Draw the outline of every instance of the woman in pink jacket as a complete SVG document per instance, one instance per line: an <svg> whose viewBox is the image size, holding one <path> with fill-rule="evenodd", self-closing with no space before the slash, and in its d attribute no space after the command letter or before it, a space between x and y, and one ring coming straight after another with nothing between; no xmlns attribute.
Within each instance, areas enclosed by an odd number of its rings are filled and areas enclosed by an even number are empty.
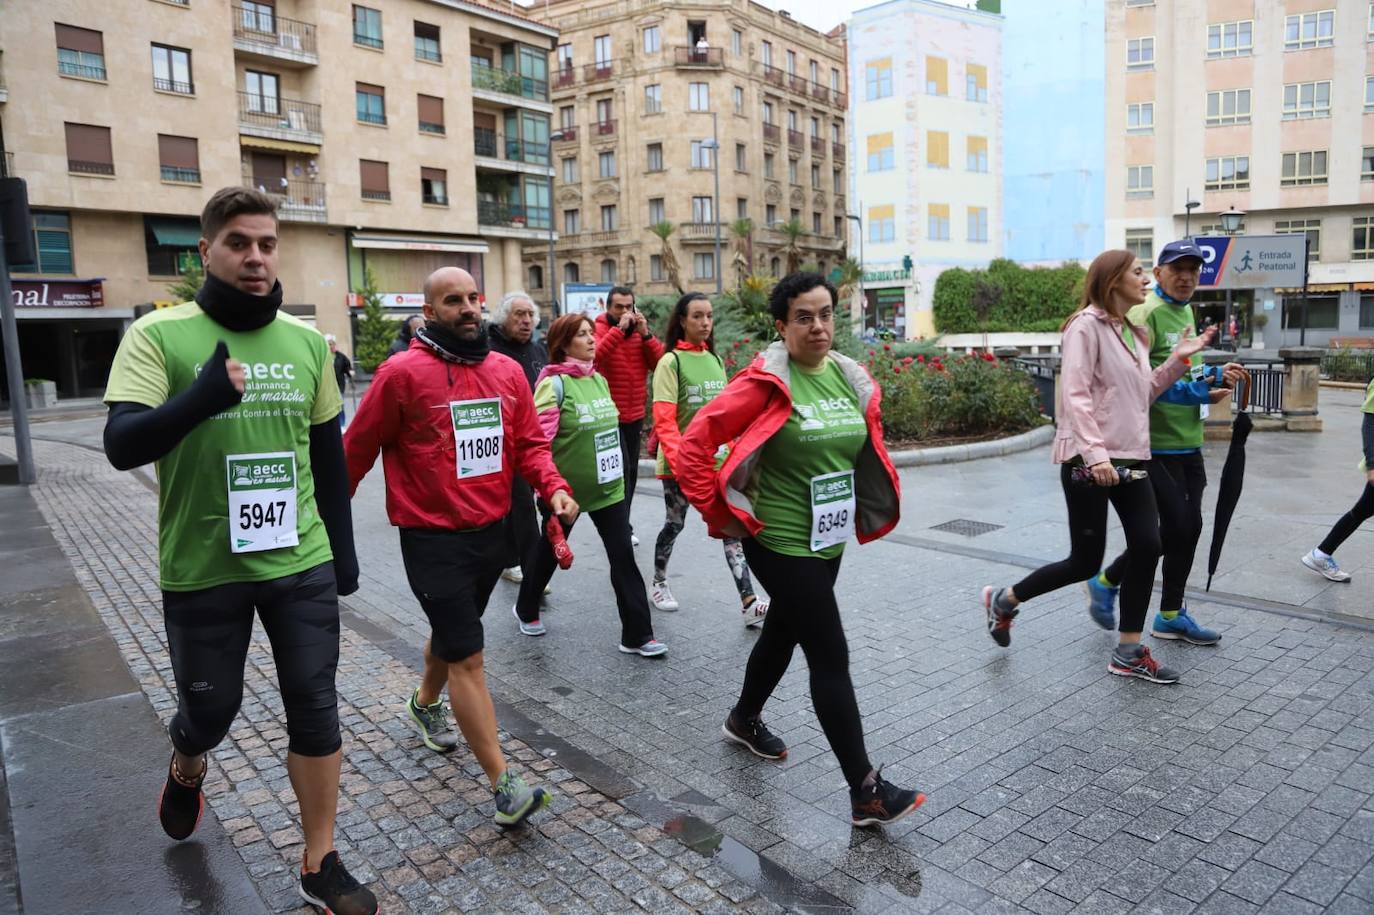
<svg viewBox="0 0 1374 915"><path fill-rule="evenodd" d="M1151 457L1148 416L1149 405L1188 371L1189 357L1210 343L1214 328L1195 338L1186 331L1169 359L1151 371L1146 332L1128 322L1127 311L1145 300L1151 276L1129 250L1107 250L1094 259L1086 276L1083 301L1063 327L1060 401L1052 460L1058 465L1068 511L1071 549L1069 558L1040 567L1009 588L984 587L982 599L990 635L1003 648L1010 644L1010 628L1022 602L1094 576L1100 565L1106 546L1107 505L1110 501L1121 521L1127 544L1127 570L1122 584L1119 640L1108 666L1109 673L1161 683L1177 683L1178 673L1156 662L1140 640L1161 547L1155 494L1142 471Z"/></svg>

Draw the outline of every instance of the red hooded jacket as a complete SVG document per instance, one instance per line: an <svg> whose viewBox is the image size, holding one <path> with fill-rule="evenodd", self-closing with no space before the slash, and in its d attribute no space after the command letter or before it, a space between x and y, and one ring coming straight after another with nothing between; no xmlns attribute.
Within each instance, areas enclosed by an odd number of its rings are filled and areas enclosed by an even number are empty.
<svg viewBox="0 0 1374 915"><path fill-rule="evenodd" d="M473 530L503 519L511 509L512 475L516 469L548 501L557 490L572 491L554 465L547 440L539 426L530 389L519 363L494 351L476 365L448 362L417 338L405 352L393 356L380 365L343 439L352 495L381 452L385 474L387 514L396 527L448 530ZM504 440L501 472L459 481L451 402L500 397Z"/></svg>
<svg viewBox="0 0 1374 915"><path fill-rule="evenodd" d="M792 411L789 358L784 343L774 342L730 382L725 390L696 414L681 439L675 478L688 500L700 511L712 536L720 538L726 525L736 520L752 535L764 529L744 491L764 444L784 425ZM900 518L900 482L883 443L879 385L859 363L833 351L830 356L839 366L857 394L869 433L855 464L856 528L858 542L865 543L888 534ZM731 442L730 454L718 471L715 467L717 448Z"/></svg>
<svg viewBox="0 0 1374 915"><path fill-rule="evenodd" d="M618 409L620 423L627 423L643 419L647 410L646 380L664 354L663 343L652 336L645 337L633 329L627 334L611 323L607 314L603 312L594 321L596 370L606 378L614 401Z"/></svg>

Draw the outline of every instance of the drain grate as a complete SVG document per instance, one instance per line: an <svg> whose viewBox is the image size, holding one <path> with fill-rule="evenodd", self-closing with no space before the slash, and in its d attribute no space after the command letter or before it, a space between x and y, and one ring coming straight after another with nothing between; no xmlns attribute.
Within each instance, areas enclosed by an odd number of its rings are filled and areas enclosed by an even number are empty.
<svg viewBox="0 0 1374 915"><path fill-rule="evenodd" d="M1005 526L1001 525L965 519L956 519L932 527L929 529L943 532L957 534L972 538L998 530Z"/></svg>

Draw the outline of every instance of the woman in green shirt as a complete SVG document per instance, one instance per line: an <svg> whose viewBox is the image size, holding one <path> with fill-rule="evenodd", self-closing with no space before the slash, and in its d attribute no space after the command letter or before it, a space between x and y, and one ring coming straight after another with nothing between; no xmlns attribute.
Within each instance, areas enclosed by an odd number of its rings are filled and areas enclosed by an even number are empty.
<svg viewBox="0 0 1374 915"><path fill-rule="evenodd" d="M550 441L554 462L571 487L583 514L590 515L602 540L610 566L610 575L622 626L619 651L649 657L665 654L667 645L654 638L644 583L634 558L627 504L624 497L624 470L618 430L618 412L605 379L593 369L595 341L593 322L581 313L559 317L546 334L550 362L541 372L535 384L534 400L542 428ZM522 565L525 571L514 612L523 635L542 636L547 631L539 616L539 600L557 565L549 539L539 537ZM540 500L539 508L547 529L551 509ZM572 525L566 525L566 534L571 535Z"/></svg>

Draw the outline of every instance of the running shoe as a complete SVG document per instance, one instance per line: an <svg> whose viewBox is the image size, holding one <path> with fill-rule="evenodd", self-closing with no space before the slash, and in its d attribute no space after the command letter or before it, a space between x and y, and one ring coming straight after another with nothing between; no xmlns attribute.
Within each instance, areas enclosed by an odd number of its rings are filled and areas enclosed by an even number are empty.
<svg viewBox="0 0 1374 915"><path fill-rule="evenodd" d="M644 657L656 657L665 654L668 650L666 644L656 639L652 638L637 647L632 647L621 644L618 647L621 652L629 654L637 654Z"/></svg>
<svg viewBox="0 0 1374 915"><path fill-rule="evenodd" d="M1317 555L1317 551L1314 549L1300 559L1303 565L1333 582L1349 582L1352 578L1351 574L1341 570L1333 557L1329 556L1322 558Z"/></svg>
<svg viewBox="0 0 1374 915"><path fill-rule="evenodd" d="M208 768L208 758L204 759L201 773L194 780L194 785L184 784L176 775L174 753L169 767L166 781L159 798L158 811L161 825L168 836L178 841L186 839L196 830L204 808L202 787Z"/></svg>
<svg viewBox="0 0 1374 915"><path fill-rule="evenodd" d="M632 530L631 535L631 541L632 547L638 547L640 544L640 540Z"/></svg>
<svg viewBox="0 0 1374 915"><path fill-rule="evenodd" d="M1119 591L1119 586L1103 585L1098 574L1084 582L1089 600L1088 612L1093 622L1103 629L1111 630L1116 628L1115 604Z"/></svg>
<svg viewBox="0 0 1374 915"><path fill-rule="evenodd" d="M741 609L746 628L756 629L763 626L770 602L756 598L752 603Z"/></svg>
<svg viewBox="0 0 1374 915"><path fill-rule="evenodd" d="M1109 673L1120 676L1140 678L1154 683L1167 684L1177 683L1180 678L1179 673L1161 664L1153 658L1149 648L1141 645L1138 654L1132 654L1123 651L1121 645L1114 649L1108 668Z"/></svg>
<svg viewBox="0 0 1374 915"><path fill-rule="evenodd" d="M494 818L496 824L505 827L513 827L521 825L534 813L548 805L549 793L543 787L531 789L520 775L514 774L508 769L499 778L495 791L496 811Z"/></svg>
<svg viewBox="0 0 1374 915"><path fill-rule="evenodd" d="M662 611L675 611L679 609L679 603L672 593L666 581L653 583L651 600L655 608Z"/></svg>
<svg viewBox="0 0 1374 915"><path fill-rule="evenodd" d="M1193 619L1185 606L1181 608L1176 617L1171 620L1164 619L1161 614L1156 614L1150 633L1157 638L1175 640L1183 640L1196 645L1216 645L1221 639L1221 635L1215 631L1202 626Z"/></svg>
<svg viewBox="0 0 1374 915"><path fill-rule="evenodd" d="M1018 614L1019 610L1015 608L1009 611L1004 611L996 606L996 598L1001 590L988 586L983 589L982 600L986 615L988 633L1000 647L1008 647L1010 643L1010 630L1013 620Z"/></svg>
<svg viewBox="0 0 1374 915"><path fill-rule="evenodd" d="M326 915L375 915L378 911L378 905L375 895L355 879L342 864L337 851L331 851L322 859L320 871L307 873L303 860L299 886L300 896L312 905L323 909Z"/></svg>
<svg viewBox="0 0 1374 915"><path fill-rule="evenodd" d="M523 580L523 574L520 566L513 566L503 570L501 574L501 578L511 583L520 584Z"/></svg>
<svg viewBox="0 0 1374 915"><path fill-rule="evenodd" d="M517 607L513 606L512 611L519 625L520 632L524 635L534 637L545 635L547 631L545 626L540 619L536 618L534 621L526 622L520 618Z"/></svg>
<svg viewBox="0 0 1374 915"><path fill-rule="evenodd" d="M441 698L426 706L418 704L418 687L407 702L407 708L411 718L419 731L425 745L432 750L442 753L450 752L457 746L457 736L449 721L447 710Z"/></svg>
<svg viewBox="0 0 1374 915"><path fill-rule="evenodd" d="M787 749L783 740L769 731L757 715L747 719L741 719L732 709L722 727L722 733L729 740L745 747L758 757L771 760L786 759Z"/></svg>
<svg viewBox="0 0 1374 915"><path fill-rule="evenodd" d="M924 794L914 790L898 788L882 779L880 768L874 778L873 784L851 793L852 825L860 827L891 824L901 819L917 809L926 799Z"/></svg>

